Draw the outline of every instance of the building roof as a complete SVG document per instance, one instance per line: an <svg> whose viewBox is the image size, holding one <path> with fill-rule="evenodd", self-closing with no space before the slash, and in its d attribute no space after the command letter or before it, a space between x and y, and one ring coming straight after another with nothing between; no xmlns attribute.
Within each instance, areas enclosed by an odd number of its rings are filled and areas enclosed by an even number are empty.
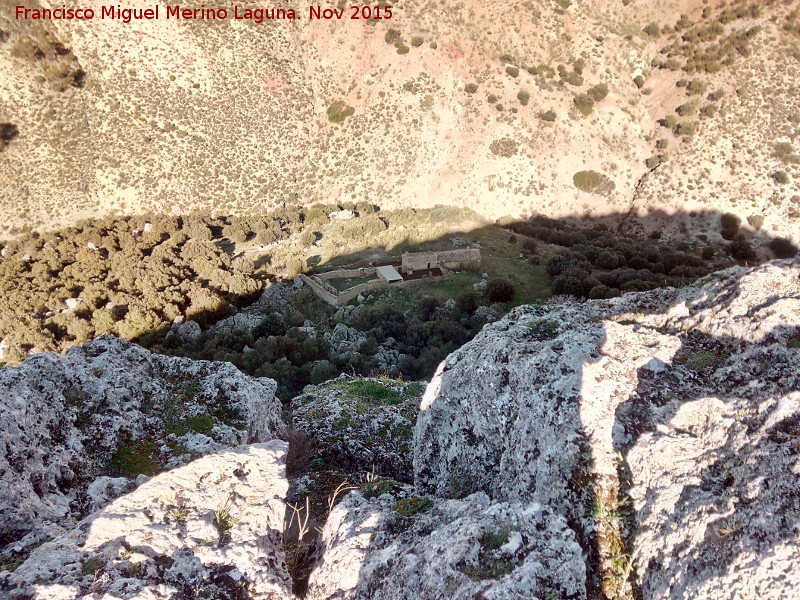
<svg viewBox="0 0 800 600"><path fill-rule="evenodd" d="M391 282L398 281L403 281L403 278L397 270L392 266L380 266L376 268L377 274L381 277L387 281Z"/></svg>

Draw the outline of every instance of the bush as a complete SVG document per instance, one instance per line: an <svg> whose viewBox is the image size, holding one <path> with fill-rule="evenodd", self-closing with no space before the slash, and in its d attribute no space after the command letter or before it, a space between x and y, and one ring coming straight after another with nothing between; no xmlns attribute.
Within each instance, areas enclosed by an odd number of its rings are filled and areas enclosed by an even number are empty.
<svg viewBox="0 0 800 600"><path fill-rule="evenodd" d="M584 84L584 78L578 73L573 71L568 73L562 71L560 74L563 80L567 83L578 88Z"/></svg>
<svg viewBox="0 0 800 600"><path fill-rule="evenodd" d="M765 219L763 215L752 215L747 218L748 223L756 230L760 230L763 225Z"/></svg>
<svg viewBox="0 0 800 600"><path fill-rule="evenodd" d="M755 252L748 240L741 234L738 233L733 236L733 237L730 249L731 256L737 260L743 261L746 260L754 260L756 256Z"/></svg>
<svg viewBox="0 0 800 600"><path fill-rule="evenodd" d="M327 115L330 122L337 123L344 121L347 117L353 115L355 111L354 107L348 106L343 100L336 100L327 108Z"/></svg>
<svg viewBox="0 0 800 600"><path fill-rule="evenodd" d="M466 92L471 94L475 93L478 89L478 85L475 83L470 83L465 86L465 90Z"/></svg>
<svg viewBox="0 0 800 600"><path fill-rule="evenodd" d="M527 91L521 90L520 90L517 95L518 100L519 100L521 105L525 106L529 103L530 95Z"/></svg>
<svg viewBox="0 0 800 600"><path fill-rule="evenodd" d="M609 92L609 89L606 83L602 83L592 86L587 92L590 97L596 102L601 101L606 98Z"/></svg>
<svg viewBox="0 0 800 600"><path fill-rule="evenodd" d="M720 216L720 222L722 230L731 229L738 229L741 224L741 219L736 215L732 213L725 213Z"/></svg>
<svg viewBox="0 0 800 600"><path fill-rule="evenodd" d="M513 77L517 77L519 74L519 70L516 66L508 65L505 70L506 70L506 73Z"/></svg>
<svg viewBox="0 0 800 600"><path fill-rule="evenodd" d="M1 150L8 146L12 140L18 136L19 131L17 126L11 123L0 123L0 150Z"/></svg>
<svg viewBox="0 0 800 600"><path fill-rule="evenodd" d="M644 27L643 30L646 34L652 37L657 38L661 36L661 29L659 25L655 22L651 22L651 23Z"/></svg>
<svg viewBox="0 0 800 600"><path fill-rule="evenodd" d="M525 239L521 245L521 250L524 254L529 255L534 255L537 251L538 245L536 241L532 239Z"/></svg>
<svg viewBox="0 0 800 600"><path fill-rule="evenodd" d="M777 183L782 185L789 183L789 177L785 171L775 171L770 177Z"/></svg>
<svg viewBox="0 0 800 600"><path fill-rule="evenodd" d="M486 295L490 302L507 302L512 301L516 293L515 286L508 279L500 277L496 277L489 280L486 289Z"/></svg>
<svg viewBox="0 0 800 600"><path fill-rule="evenodd" d="M778 237L770 241L769 247L778 258L793 258L798 252L798 248L794 245L792 241L786 238Z"/></svg>
<svg viewBox="0 0 800 600"><path fill-rule="evenodd" d="M645 81L644 77L641 75L637 75L633 80L635 84L639 89L643 88Z"/></svg>
<svg viewBox="0 0 800 600"><path fill-rule="evenodd" d="M585 116L587 116L591 114L593 110L594 102L593 98L587 94L582 94L575 96L574 103L579 112Z"/></svg>
<svg viewBox="0 0 800 600"><path fill-rule="evenodd" d="M471 316L479 306L479 299L477 294L472 291L464 291L457 297L456 303L458 310L464 315Z"/></svg>
<svg viewBox="0 0 800 600"><path fill-rule="evenodd" d="M390 44L394 44L401 39L401 35L400 31L396 29L391 28L387 30L387 31L384 37L386 43Z"/></svg>
<svg viewBox="0 0 800 600"><path fill-rule="evenodd" d="M715 255L716 251L716 249L712 246L706 246L702 249L701 254L702 258L706 260L710 260Z"/></svg>
<svg viewBox="0 0 800 600"><path fill-rule="evenodd" d="M613 183L604 174L590 170L576 172L573 177L573 184L579 189L585 192L601 193L613 188Z"/></svg>
<svg viewBox="0 0 800 600"><path fill-rule="evenodd" d="M539 118L542 120L549 122L553 122L556 120L557 116L555 112L551 110L547 111L539 114Z"/></svg>
<svg viewBox="0 0 800 600"><path fill-rule="evenodd" d="M693 121L684 121L678 123L673 129L674 133L677 135L689 136L695 134L697 130L697 123Z"/></svg>

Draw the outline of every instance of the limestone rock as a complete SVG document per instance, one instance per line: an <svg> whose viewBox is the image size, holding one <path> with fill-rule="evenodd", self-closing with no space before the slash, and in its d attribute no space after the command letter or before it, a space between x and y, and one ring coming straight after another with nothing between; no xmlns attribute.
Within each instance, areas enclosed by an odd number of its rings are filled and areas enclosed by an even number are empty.
<svg viewBox="0 0 800 600"><path fill-rule="evenodd" d="M283 501L288 485L285 475L286 442L273 441L266 443L240 447L204 457L184 466L156 477L84 520L69 533L39 547L12 573L4 572L0 581L0 593L5 598L60 598L65 600L90 597L168 599L179 597L275 599L291 598L290 581L285 569L282 536L285 507Z"/></svg>
<svg viewBox="0 0 800 600"><path fill-rule="evenodd" d="M716 599L800 597L798 570L800 514L797 485L800 424L800 262L793 260L719 272L684 290L663 289L610 300L517 308L446 359L425 392L415 433L414 479L419 493L455 497L483 491L497 501L541 504L572 522L591 566L587 578L588 589L632 597L631 566L635 566L644 600L692 598Z"/></svg>
<svg viewBox="0 0 800 600"><path fill-rule="evenodd" d="M71 348L65 355L36 354L17 367L0 369L0 399L5 425L0 430L0 539L6 549L0 548L0 559L13 560L26 550L24 539L34 543L42 537L36 532L49 531L55 522L65 529L128 486L105 479L91 486L98 477L112 475L130 480L140 473L152 474L161 469L178 466L197 456L243 443L273 439L283 431L280 402L273 396L277 386L271 379L247 377L231 365L155 355L138 346L109 336L103 336L84 346Z"/></svg>
<svg viewBox="0 0 800 600"><path fill-rule="evenodd" d="M373 469L380 475L407 482L411 481L412 469L411 454L412 434L423 386L419 383L407 383L377 380L372 378L356 379L343 375L335 380L310 388L291 402L294 427L310 435L316 441L320 455L327 464L334 465L346 473L362 474Z"/></svg>
<svg viewBox="0 0 800 600"><path fill-rule="evenodd" d="M411 498L398 502L388 494L370 501L353 492L334 508L322 532L323 560L311 576L307 598L311 600L413 600L425 598L516 600L520 598L585 598L585 568L581 555L582 551L565 519L544 506L495 503L482 493L459 500L434 501L424 498Z"/></svg>

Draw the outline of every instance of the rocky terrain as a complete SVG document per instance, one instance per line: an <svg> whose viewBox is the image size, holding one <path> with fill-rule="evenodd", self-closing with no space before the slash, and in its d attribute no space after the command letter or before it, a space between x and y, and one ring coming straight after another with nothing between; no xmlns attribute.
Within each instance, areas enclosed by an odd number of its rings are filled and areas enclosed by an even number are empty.
<svg viewBox="0 0 800 600"><path fill-rule="evenodd" d="M0 591L12 598L404 598L582 599L787 598L799 595L797 527L800 519L797 478L800 427L800 260L716 272L686 289L667 288L605 300L518 307L445 359L424 393L410 444L413 482L392 481L377 472L319 500L329 506L306 586L299 590L285 568L281 536L292 524L281 521L277 503L289 492L282 441L241 446L249 437L214 438L224 425L215 423L210 438L230 447L148 479L130 480L121 497L95 501L89 512L64 504L62 530L52 527L11 564L11 553L29 534L19 527L5 531ZM111 386L110 368L90 370L124 353L160 377L173 362L107 337L63 356L41 355L0 373L12 392L1 397L19 426L24 405L37 406L36 415L73 414L63 403L64 374L80 370L84 379L69 380L94 398L144 398L127 379ZM401 406L384 400L415 395L400 383L342 379L309 389L292 403L295 419L330 462L342 462L348 434L361 441L370 433L361 416L342 422L342 409L391 412ZM26 458L4 467L3 522L28 522L33 530L44 529L52 514L43 508L29 515L19 498L67 497L65 491L41 495L34 485L40 473L52 473L58 460L41 461L75 451L75 436L54 441L41 433L19 445ZM181 361L182 369L199 368L228 379L243 407L258 389L264 414L273 416L269 380L243 377L231 367ZM371 472L377 455L349 451L347 473ZM282 436L279 422L268 416L254 435L262 441ZM133 373L139 386L151 390L145 370ZM297 436L290 436L289 461L297 461ZM98 426L115 413L89 416ZM17 447L5 445L2 454L7 458ZM300 471L318 469L314 459Z"/></svg>
<svg viewBox="0 0 800 600"><path fill-rule="evenodd" d="M645 216L662 208L666 215L710 209L764 219L760 226L772 234L796 236L800 205L797 139L800 116L796 86L800 42L796 7L790 2L670 0L662 2L549 0L442 3L399 0L390 19L313 20L300 0L280 3L303 17L292 21L195 20L123 21L16 21L13 2L2 0L0 7L0 200L6 230L23 227L47 228L97 214L212 211L218 214L258 214L284 203L379 201L386 209L446 204L470 207L491 218L540 212L553 217L628 212ZM682 224L667 219L651 227L676 231ZM58 8L61 3L36 0L28 8ZM231 9L229 4L211 0L202 6ZM98 10L103 2L92 0L83 5Z"/></svg>

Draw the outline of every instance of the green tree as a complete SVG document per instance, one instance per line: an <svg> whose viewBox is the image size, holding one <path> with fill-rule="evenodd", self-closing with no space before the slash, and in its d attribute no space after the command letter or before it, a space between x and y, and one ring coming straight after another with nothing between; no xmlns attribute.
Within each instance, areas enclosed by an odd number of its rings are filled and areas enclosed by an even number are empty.
<svg viewBox="0 0 800 600"><path fill-rule="evenodd" d="M516 291L515 286L508 279L501 277L496 277L489 280L487 284L486 291L487 298L492 302L510 302L514 298Z"/></svg>

